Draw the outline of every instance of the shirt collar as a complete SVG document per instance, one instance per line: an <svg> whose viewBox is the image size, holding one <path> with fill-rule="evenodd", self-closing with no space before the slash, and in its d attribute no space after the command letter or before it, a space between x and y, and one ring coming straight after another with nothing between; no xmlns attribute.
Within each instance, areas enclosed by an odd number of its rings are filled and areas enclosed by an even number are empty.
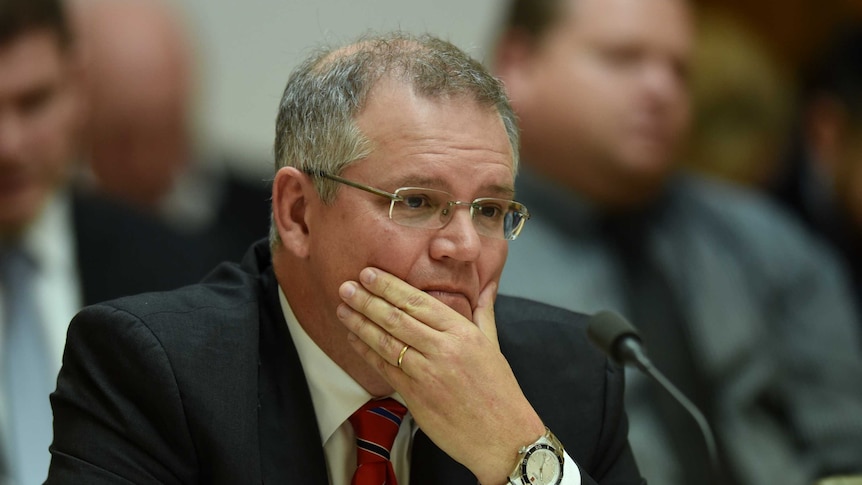
<svg viewBox="0 0 862 485"><path fill-rule="evenodd" d="M308 384L315 412L323 446L335 432L356 410L374 397L369 393L330 358L310 337L296 318L283 291L279 287L279 299L283 314L295 346ZM391 397L404 404L403 400L396 392Z"/></svg>
<svg viewBox="0 0 862 485"><path fill-rule="evenodd" d="M43 273L55 271L72 271L75 266L76 257L73 239L68 236L74 234L71 224L71 206L69 194L64 191L49 198L39 216L29 227L22 238L22 248L35 262L39 271Z"/></svg>

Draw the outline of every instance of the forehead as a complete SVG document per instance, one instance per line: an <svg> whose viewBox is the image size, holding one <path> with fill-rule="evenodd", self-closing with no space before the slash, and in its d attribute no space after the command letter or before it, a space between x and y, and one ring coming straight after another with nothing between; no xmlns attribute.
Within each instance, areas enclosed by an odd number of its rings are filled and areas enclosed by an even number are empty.
<svg viewBox="0 0 862 485"><path fill-rule="evenodd" d="M470 178L482 184L512 185L513 181L513 153L502 119L494 107L481 105L467 96L431 98L415 94L411 88L397 81L383 80L373 88L365 106L356 119L358 127L371 143L371 154L362 164L377 167L379 178L394 180L406 177L423 177L430 180L439 179L445 185L459 185L459 179Z"/></svg>
<svg viewBox="0 0 862 485"><path fill-rule="evenodd" d="M690 50L693 36L693 28L690 10L685 0L568 0L564 12L563 18L556 26L557 33L570 34L587 40L624 43L636 43L666 47L686 53Z"/></svg>
<svg viewBox="0 0 862 485"><path fill-rule="evenodd" d="M60 45L59 40L53 32L47 29L40 29L21 34L8 42L0 44L0 96L14 95L41 85L58 81L62 76L67 53Z"/></svg>

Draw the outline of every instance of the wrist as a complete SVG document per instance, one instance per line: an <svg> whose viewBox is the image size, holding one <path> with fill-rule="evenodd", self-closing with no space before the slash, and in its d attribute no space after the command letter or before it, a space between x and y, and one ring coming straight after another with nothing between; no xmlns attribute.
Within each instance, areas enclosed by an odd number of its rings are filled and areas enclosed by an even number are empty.
<svg viewBox="0 0 862 485"><path fill-rule="evenodd" d="M564 469L564 453L563 446L546 426L543 434L533 442L520 448L517 460L508 477L508 483L515 485L559 485L562 480Z"/></svg>
<svg viewBox="0 0 862 485"><path fill-rule="evenodd" d="M529 417L517 420L510 420L510 426L498 433L498 438L488 441L484 449L474 456L471 462L474 466L468 466L482 485L504 485L509 483L509 476L516 462L520 457L520 449L534 442L545 433L546 428L538 415L532 412Z"/></svg>
<svg viewBox="0 0 862 485"><path fill-rule="evenodd" d="M522 432L516 436L512 435L512 440L508 443L497 443L500 450L500 455L492 453L485 454L482 461L484 470L473 470L480 485L506 485L511 484L511 475L516 465L520 464L523 457L523 452L531 445L543 437L547 429L538 418L536 423L532 423L529 427L521 428ZM496 459L488 459L493 456L500 456Z"/></svg>

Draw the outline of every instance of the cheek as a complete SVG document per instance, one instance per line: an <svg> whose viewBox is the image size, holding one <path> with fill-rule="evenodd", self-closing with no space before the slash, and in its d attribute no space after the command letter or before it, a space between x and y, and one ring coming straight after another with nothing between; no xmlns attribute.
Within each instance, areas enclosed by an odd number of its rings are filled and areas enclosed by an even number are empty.
<svg viewBox="0 0 862 485"><path fill-rule="evenodd" d="M346 279L357 279L360 271L367 266L374 266L402 277L414 260L417 249L421 246L410 239L409 234L405 234L385 216L381 217L376 211L364 212L335 210L336 219L328 222L326 228L327 236L320 240L327 243L321 247L320 255L326 259L331 271Z"/></svg>
<svg viewBox="0 0 862 485"><path fill-rule="evenodd" d="M404 228L391 223L383 226L372 238L368 243L374 249L369 251L367 257L369 264L378 267L403 279L407 279L429 260L428 254L428 243L427 238L423 236L423 231L409 228Z"/></svg>
<svg viewBox="0 0 862 485"><path fill-rule="evenodd" d="M681 91L680 91L675 99L672 119L673 127L677 135L677 139L681 139L687 134L690 129L692 118L692 110L690 98L687 92L683 87Z"/></svg>
<svg viewBox="0 0 862 485"><path fill-rule="evenodd" d="M38 114L31 122L32 135L29 140L29 144L34 162L38 167L43 179L54 180L60 178L69 164L73 155L74 123L70 103L57 100L53 106Z"/></svg>
<svg viewBox="0 0 862 485"><path fill-rule="evenodd" d="M483 287L490 281L499 281L508 253L508 242L494 240L489 243L483 248L479 268L481 282Z"/></svg>

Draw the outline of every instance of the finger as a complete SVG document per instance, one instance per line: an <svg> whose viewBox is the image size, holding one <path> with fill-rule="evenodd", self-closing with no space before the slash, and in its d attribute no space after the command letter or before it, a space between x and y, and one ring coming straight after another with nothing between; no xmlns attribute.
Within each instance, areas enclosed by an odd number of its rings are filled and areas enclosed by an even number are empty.
<svg viewBox="0 0 862 485"><path fill-rule="evenodd" d="M385 330L361 313L355 310L346 304L340 304L335 313L351 334L368 346L370 350L378 355L390 365L396 366L401 351L406 344Z"/></svg>
<svg viewBox="0 0 862 485"><path fill-rule="evenodd" d="M354 310L360 313L380 327L383 331L393 335L405 343L422 350L427 350L427 343L434 338L435 331L425 322L420 322L405 311L385 299L370 292L363 286L351 281L342 284L339 291L343 301Z"/></svg>
<svg viewBox="0 0 862 485"><path fill-rule="evenodd" d="M412 286L391 274L376 268L364 268L360 274L360 281L367 290L383 299L413 318L438 331L446 331L464 320L463 316L443 302ZM380 323L389 329L385 322Z"/></svg>
<svg viewBox="0 0 862 485"><path fill-rule="evenodd" d="M422 357L418 353L414 353L414 349L410 348L402 361L402 368L398 369L397 365L393 365L375 351L356 335L352 333L348 335L348 341L357 353L389 383L396 391L401 392L411 388L412 378L407 372L408 359L415 361L417 357Z"/></svg>
<svg viewBox="0 0 862 485"><path fill-rule="evenodd" d="M403 360L407 352L410 348L410 346L405 344L399 354L396 365L399 369L402 368Z"/></svg>
<svg viewBox="0 0 862 485"><path fill-rule="evenodd" d="M474 312L474 322L484 335L499 348L494 309L494 304L498 287L496 282L491 282L480 294L477 306Z"/></svg>

